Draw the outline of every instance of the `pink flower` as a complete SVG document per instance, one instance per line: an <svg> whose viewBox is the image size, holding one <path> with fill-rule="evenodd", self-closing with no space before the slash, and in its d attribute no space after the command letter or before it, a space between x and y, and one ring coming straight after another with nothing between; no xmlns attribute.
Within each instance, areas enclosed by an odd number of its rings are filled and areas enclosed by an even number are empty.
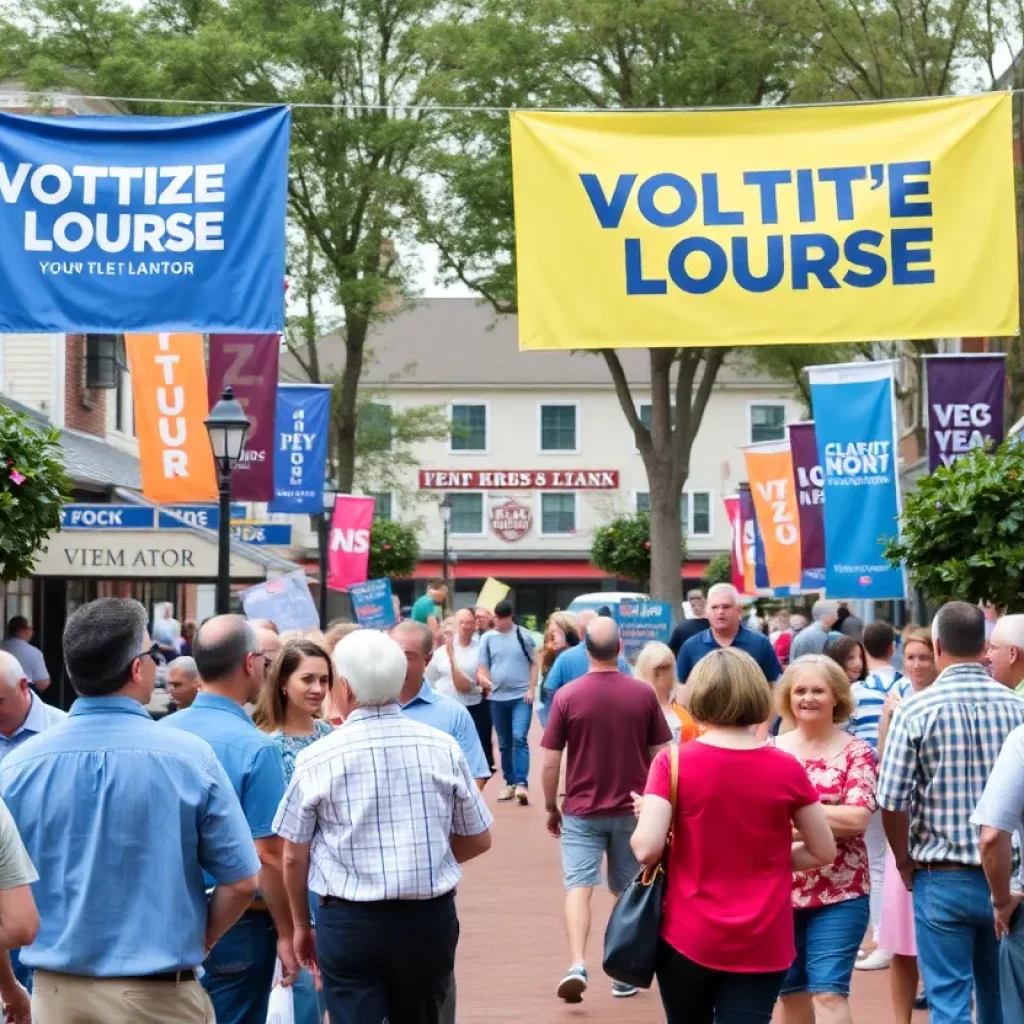
<svg viewBox="0 0 1024 1024"><path fill-rule="evenodd" d="M27 478L15 469L10 472L10 481L16 485L21 485Z"/></svg>

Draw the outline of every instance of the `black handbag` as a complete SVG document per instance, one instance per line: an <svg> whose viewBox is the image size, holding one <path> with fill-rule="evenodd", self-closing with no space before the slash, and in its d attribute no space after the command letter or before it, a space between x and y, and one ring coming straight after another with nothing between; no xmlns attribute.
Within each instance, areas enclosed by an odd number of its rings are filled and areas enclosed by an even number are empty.
<svg viewBox="0 0 1024 1024"><path fill-rule="evenodd" d="M642 867L618 900L609 919L605 935L603 969L614 981L645 989L650 988L654 977L665 891L667 862L672 835L671 825L660 863ZM678 745L672 744L670 749L672 822L674 826L678 789Z"/></svg>

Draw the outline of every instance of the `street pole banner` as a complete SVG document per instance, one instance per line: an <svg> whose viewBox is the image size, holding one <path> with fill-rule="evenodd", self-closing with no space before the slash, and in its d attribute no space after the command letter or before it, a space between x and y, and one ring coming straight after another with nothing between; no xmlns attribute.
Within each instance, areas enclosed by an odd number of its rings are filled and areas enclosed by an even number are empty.
<svg viewBox="0 0 1024 1024"><path fill-rule="evenodd" d="M743 534L742 520L740 513L740 499L738 495L723 498L732 533L730 556L731 568L731 582L734 588L741 594L745 593Z"/></svg>
<svg viewBox="0 0 1024 1024"><path fill-rule="evenodd" d="M929 469L933 471L940 466L951 464L956 458L988 443L996 448L1004 439L1004 409L1006 378L1005 355L1000 353L979 355L926 355Z"/></svg>
<svg viewBox="0 0 1024 1024"><path fill-rule="evenodd" d="M801 588L805 590L823 590L825 585L825 543L823 510L824 494L824 476L818 457L814 421L789 424L787 428L797 491L801 542Z"/></svg>
<svg viewBox="0 0 1024 1024"><path fill-rule="evenodd" d="M284 329L285 241L290 111L279 107L186 117L110 116L31 116L0 114L0 332L122 333L127 331L278 332Z"/></svg>
<svg viewBox="0 0 1024 1024"><path fill-rule="evenodd" d="M792 460L788 440L765 442L748 446L743 450L757 522L762 541L768 586L774 588L799 587L801 574L801 546L799 516Z"/></svg>
<svg viewBox="0 0 1024 1024"><path fill-rule="evenodd" d="M1010 93L880 103L695 111L511 112L520 349L580 349L799 344L1015 334L1018 326L1018 262L1014 183Z"/></svg>
<svg viewBox="0 0 1024 1024"><path fill-rule="evenodd" d="M741 544L743 579L742 594L752 596L756 594L758 587L756 579L757 546L756 539L756 514L749 485L742 483L739 487L739 519L741 530Z"/></svg>
<svg viewBox="0 0 1024 1024"><path fill-rule="evenodd" d="M901 510L896 445L894 361L883 361L808 367L819 459L824 473L824 513L826 568L826 593L833 599L905 599L906 583L903 568L893 568L882 554L887 541L897 535Z"/></svg>
<svg viewBox="0 0 1024 1024"><path fill-rule="evenodd" d="M333 590L343 590L368 580L369 552L375 502L374 498L346 495L338 495L335 500L328 542L328 563L327 588Z"/></svg>
<svg viewBox="0 0 1024 1024"><path fill-rule="evenodd" d="M193 333L125 334L125 345L131 376L143 495L150 500L162 504L215 501L218 496L217 476L205 422L208 412L206 401L206 378L202 335Z"/></svg>
<svg viewBox="0 0 1024 1024"><path fill-rule="evenodd" d="M280 384L277 389L273 467L274 496L268 507L270 512L320 514L324 509L323 494L325 489L331 392L330 386L317 384L302 385Z"/></svg>
<svg viewBox="0 0 1024 1024"><path fill-rule="evenodd" d="M235 469L232 478L232 496L241 501L270 502L274 496L273 470L275 442L275 424L280 338L279 334L212 334L209 340L209 365L208 396L210 410L217 403L225 387L230 386L250 422L243 457Z"/></svg>

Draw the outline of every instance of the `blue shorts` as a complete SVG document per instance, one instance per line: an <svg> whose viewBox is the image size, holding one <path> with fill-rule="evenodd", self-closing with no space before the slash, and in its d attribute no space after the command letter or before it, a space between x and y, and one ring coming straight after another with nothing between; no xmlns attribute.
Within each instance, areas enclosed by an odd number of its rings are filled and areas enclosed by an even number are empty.
<svg viewBox="0 0 1024 1024"><path fill-rule="evenodd" d="M617 895L622 893L639 870L639 865L631 850L630 840L636 825L636 818L630 814L621 816L581 817L564 816L562 822L561 851L565 888L596 887L602 883L601 866L602 857L608 855L608 888Z"/></svg>
<svg viewBox="0 0 1024 1024"><path fill-rule="evenodd" d="M795 938L797 957L783 981L780 997L799 994L824 994L849 995L851 978L859 947L867 931L869 920L869 897L865 895L827 906L794 910Z"/></svg>

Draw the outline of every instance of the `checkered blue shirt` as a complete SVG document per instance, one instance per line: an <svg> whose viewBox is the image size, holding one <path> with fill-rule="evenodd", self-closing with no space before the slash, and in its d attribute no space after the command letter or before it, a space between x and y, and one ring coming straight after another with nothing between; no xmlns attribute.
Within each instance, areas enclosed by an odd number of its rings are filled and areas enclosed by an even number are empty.
<svg viewBox="0 0 1024 1024"><path fill-rule="evenodd" d="M894 714L885 747L878 785L878 803L886 811L911 811L910 858L920 863L953 862L980 866L979 831L970 821L1007 736L1018 726L1024 724L1024 700L994 680L977 664L960 664L946 669L931 687L904 700Z"/></svg>

